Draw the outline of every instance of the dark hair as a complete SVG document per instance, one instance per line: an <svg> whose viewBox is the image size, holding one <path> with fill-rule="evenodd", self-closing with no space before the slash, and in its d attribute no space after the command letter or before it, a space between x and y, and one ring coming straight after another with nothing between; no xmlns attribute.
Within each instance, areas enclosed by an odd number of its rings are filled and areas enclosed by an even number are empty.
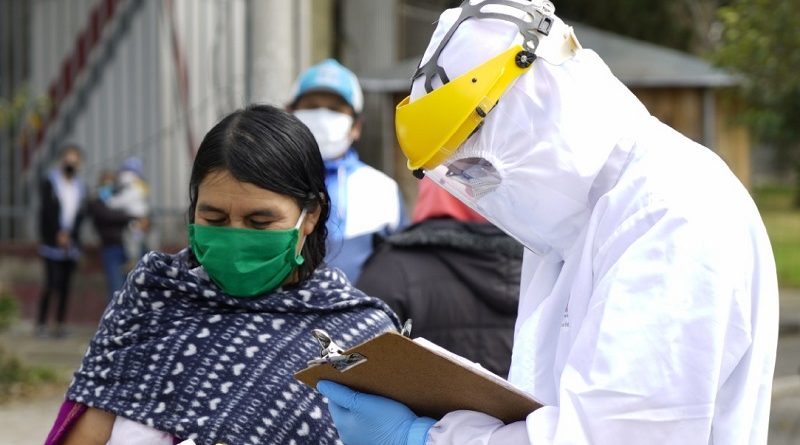
<svg viewBox="0 0 800 445"><path fill-rule="evenodd" d="M301 209L314 210L321 205L319 219L313 232L307 237L301 252L306 261L298 268L300 280L307 279L325 258L327 233L326 224L330 209L330 201L325 184L325 174L324 165L316 141L306 126L290 113L268 105L251 105L244 109L238 110L225 117L208 132L201 143L194 161L189 184L190 204L188 212L189 221L193 223L199 185L208 174L218 171L227 171L236 179L279 194L293 197Z"/></svg>

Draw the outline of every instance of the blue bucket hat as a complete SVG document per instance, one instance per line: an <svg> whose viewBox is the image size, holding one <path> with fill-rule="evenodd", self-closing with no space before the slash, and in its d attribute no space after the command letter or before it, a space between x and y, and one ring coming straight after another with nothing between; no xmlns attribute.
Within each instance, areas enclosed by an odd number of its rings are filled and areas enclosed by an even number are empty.
<svg viewBox="0 0 800 445"><path fill-rule="evenodd" d="M358 115L363 109L363 94L357 78L354 73L333 59L327 59L311 67L302 73L297 79L292 96L292 103L296 102L298 98L304 94L312 92L328 92L336 94L343 98Z"/></svg>

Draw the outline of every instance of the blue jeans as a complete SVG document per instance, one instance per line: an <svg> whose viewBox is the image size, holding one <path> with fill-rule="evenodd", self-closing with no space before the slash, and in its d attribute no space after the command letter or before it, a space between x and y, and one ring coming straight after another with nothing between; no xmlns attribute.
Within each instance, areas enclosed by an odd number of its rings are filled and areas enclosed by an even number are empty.
<svg viewBox="0 0 800 445"><path fill-rule="evenodd" d="M102 248L102 261L107 283L107 302L110 302L114 294L117 290L121 289L124 283L126 275L123 268L127 260L123 245L116 246L107 246Z"/></svg>

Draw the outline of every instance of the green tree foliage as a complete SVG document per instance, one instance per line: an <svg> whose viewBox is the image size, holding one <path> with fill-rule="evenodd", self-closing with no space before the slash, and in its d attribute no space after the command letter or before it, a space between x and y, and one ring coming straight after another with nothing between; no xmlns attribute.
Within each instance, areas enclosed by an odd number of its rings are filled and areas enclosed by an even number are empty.
<svg viewBox="0 0 800 445"><path fill-rule="evenodd" d="M732 69L742 75L746 81L741 91L749 107L744 116L746 121L759 138L777 147L783 164L790 165L800 174L800 74L800 0L734 0L730 5L719 10L719 17L724 27L719 45L712 57L718 64Z"/></svg>
<svg viewBox="0 0 800 445"><path fill-rule="evenodd" d="M720 9L719 15L724 26L721 43L713 56L714 60L721 65L731 68L745 76L746 80L744 91L755 112L756 124L762 135L774 140L796 140L800 135L800 103L800 23L800 2L789 0L737 0L733 5Z"/></svg>
<svg viewBox="0 0 800 445"><path fill-rule="evenodd" d="M697 53L705 52L716 41L713 24L716 19L716 10L721 6L728 4L731 0L673 0L669 1L655 0L551 0L556 9L556 14L569 23L578 22L611 32L681 50ZM436 4L437 0L404 0L409 3ZM458 7L464 0L449 0L446 7Z"/></svg>
<svg viewBox="0 0 800 445"><path fill-rule="evenodd" d="M34 97L31 93L30 85L24 84L15 91L10 98L0 97L0 132L4 132L9 136L9 140L13 140L19 130L24 130L35 131L41 123L43 116L50 112L51 106L51 102L47 96Z"/></svg>
<svg viewBox="0 0 800 445"><path fill-rule="evenodd" d="M608 31L678 49L684 50L688 48L692 37L689 26L682 20L673 20L674 8L671 1L617 0L600 1L592 0L555 0L556 14L568 21L576 21Z"/></svg>
<svg viewBox="0 0 800 445"><path fill-rule="evenodd" d="M609 0L601 2L593 0L554 0L557 14L569 21L576 21L612 32L664 46L701 55L712 49L718 39L716 11L722 6L729 4L731 0L675 0L669 1L647 0Z"/></svg>

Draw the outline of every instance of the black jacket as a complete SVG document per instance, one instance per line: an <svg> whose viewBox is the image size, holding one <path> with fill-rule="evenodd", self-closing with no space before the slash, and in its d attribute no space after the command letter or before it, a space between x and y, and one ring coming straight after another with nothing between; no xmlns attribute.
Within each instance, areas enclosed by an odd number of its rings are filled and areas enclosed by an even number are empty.
<svg viewBox="0 0 800 445"><path fill-rule="evenodd" d="M356 286L369 295L381 298L396 312L402 321L408 318L413 319L412 337L423 337L479 364L505 378L509 369L518 299L523 247L494 226L487 224L469 223L446 219L436 219L422 222L386 239L367 261Z"/></svg>
<svg viewBox="0 0 800 445"><path fill-rule="evenodd" d="M89 214L92 220L94 226L100 238L102 247L123 246L123 234L129 223L133 218L124 211L110 208L99 198L94 198L89 204Z"/></svg>
<svg viewBox="0 0 800 445"><path fill-rule="evenodd" d="M43 245L51 247L57 247L57 235L60 230L61 206L60 200L54 186L52 177L54 173L50 172L42 181L40 185L40 197L39 230L40 240ZM86 211L85 198L85 191L83 188L83 184L79 182L79 186L82 189L78 212L70 234L74 246L80 246L80 227Z"/></svg>

